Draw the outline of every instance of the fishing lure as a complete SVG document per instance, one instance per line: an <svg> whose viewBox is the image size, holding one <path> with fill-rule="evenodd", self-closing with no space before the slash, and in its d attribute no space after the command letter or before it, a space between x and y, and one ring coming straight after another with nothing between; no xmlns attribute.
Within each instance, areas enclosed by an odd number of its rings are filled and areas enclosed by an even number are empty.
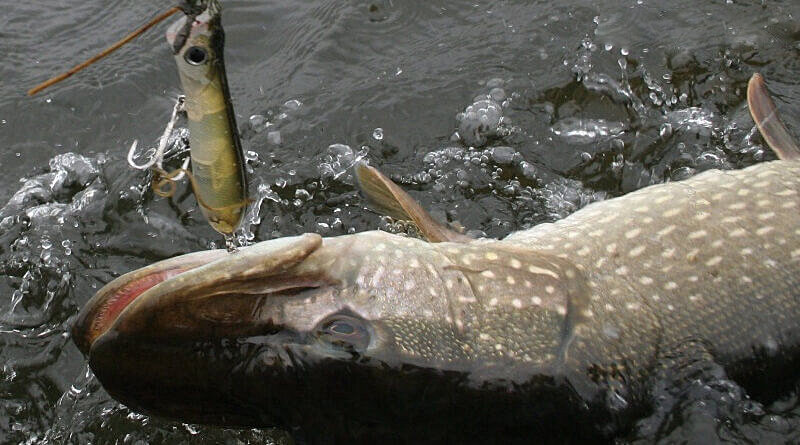
<svg viewBox="0 0 800 445"><path fill-rule="evenodd" d="M173 49L181 83L185 96L183 108L187 115L194 191L203 213L213 228L225 235L230 235L240 224L248 202L244 159L229 91L223 57L224 35L220 16L221 6L217 0L209 0L203 12L196 16L186 15L174 23L167 31L167 39Z"/></svg>
<svg viewBox="0 0 800 445"><path fill-rule="evenodd" d="M155 155L143 165L136 164L133 159L138 144L135 140L128 154L128 163L136 169L151 169L154 173L153 190L161 196L171 196L175 189L175 182L186 172L202 212L212 227L229 239L241 223L249 200L247 196L247 181L243 155L230 96L223 58L224 34L221 24L221 6L218 0L184 1L169 9L99 54L69 70L29 90L27 94L32 95L72 75L109 54L159 22L179 11L185 14L167 30L167 39L174 53L180 79L185 95L179 98ZM181 111L186 113L189 131L191 174L186 169L187 163L174 172L166 172L161 165L167 139Z"/></svg>

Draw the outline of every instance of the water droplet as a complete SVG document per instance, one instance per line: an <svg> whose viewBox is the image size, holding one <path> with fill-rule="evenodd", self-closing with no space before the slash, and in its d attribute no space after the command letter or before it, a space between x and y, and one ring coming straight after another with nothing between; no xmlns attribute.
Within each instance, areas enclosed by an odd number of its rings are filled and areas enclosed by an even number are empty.
<svg viewBox="0 0 800 445"><path fill-rule="evenodd" d="M293 111L297 110L303 105L301 101L294 99L293 100L289 100L284 103L284 105L288 110Z"/></svg>
<svg viewBox="0 0 800 445"><path fill-rule="evenodd" d="M276 145L280 145L281 143L281 135L280 131L271 131L267 133L267 141L271 144Z"/></svg>

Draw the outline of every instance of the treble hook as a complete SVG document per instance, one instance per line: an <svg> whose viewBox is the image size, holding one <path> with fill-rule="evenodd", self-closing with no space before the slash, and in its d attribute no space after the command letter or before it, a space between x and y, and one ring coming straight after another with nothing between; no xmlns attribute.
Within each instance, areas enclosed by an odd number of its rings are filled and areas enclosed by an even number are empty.
<svg viewBox="0 0 800 445"><path fill-rule="evenodd" d="M138 140L134 140L130 148L127 156L127 160L130 166L135 169L142 170L149 169L155 165L157 169L162 169L163 157L168 141L168 139L171 134L175 124L177 122L179 113L183 111L183 106L185 102L185 96L182 95L178 97L169 122L168 122L163 134L159 140L159 144L152 158L143 164L138 164L134 161L134 157L138 144ZM184 170L188 165L188 157L183 166ZM181 177L172 178L176 180L183 178Z"/></svg>

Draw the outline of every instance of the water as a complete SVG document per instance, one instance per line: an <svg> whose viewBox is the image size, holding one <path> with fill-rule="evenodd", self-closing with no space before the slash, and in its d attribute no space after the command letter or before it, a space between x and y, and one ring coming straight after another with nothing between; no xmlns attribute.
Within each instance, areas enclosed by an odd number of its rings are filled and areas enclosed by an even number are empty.
<svg viewBox="0 0 800 445"><path fill-rule="evenodd" d="M434 213L493 237L565 216L588 203L712 168L738 168L772 157L754 133L743 101L746 81L755 69L764 74L792 131L800 135L800 5L795 0L727 1L472 1L325 0L314 2L225 1L228 75L251 174L251 197L260 204L242 237L249 242L310 231L332 236L375 228L401 230L367 210L346 167L364 157L399 182ZM66 333L78 310L98 288L120 274L172 255L224 245L224 241L204 222L185 183L171 200L154 197L143 174L127 169L124 155L134 138L152 146L167 121L179 89L173 61L161 30L149 33L100 64L33 99L23 96L28 88L96 52L165 6L163 2L64 1L54 2L5 2L0 24L0 138L0 202L0 256L0 443L269 443L289 440L273 430L237 431L165 421L136 414L113 401L99 385ZM624 442L798 442L800 403L794 391L766 405L752 400L712 364L699 361L696 374L658 389L659 409L617 440Z"/></svg>

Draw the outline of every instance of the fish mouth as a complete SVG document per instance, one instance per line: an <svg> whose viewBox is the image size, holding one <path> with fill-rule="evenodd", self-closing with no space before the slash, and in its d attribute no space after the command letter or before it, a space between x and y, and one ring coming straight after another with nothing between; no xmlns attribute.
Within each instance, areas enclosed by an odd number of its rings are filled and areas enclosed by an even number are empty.
<svg viewBox="0 0 800 445"><path fill-rule="evenodd" d="M81 310L71 332L73 340L84 355L89 356L93 345L102 337L112 332L154 337L177 336L183 335L188 337L213 336L219 333L211 326L214 316L240 321L239 331L246 325L254 322L250 303L257 297L252 296L270 286L287 286L286 280L271 280L300 262L321 246L322 238L314 233L301 236L267 241L230 253L222 249L192 253L165 260L120 276L99 290ZM238 295L233 301L212 298L226 294ZM213 306L216 314L203 313L198 315L197 311L207 310ZM229 332L238 332L235 325ZM230 326L221 326L221 331Z"/></svg>

